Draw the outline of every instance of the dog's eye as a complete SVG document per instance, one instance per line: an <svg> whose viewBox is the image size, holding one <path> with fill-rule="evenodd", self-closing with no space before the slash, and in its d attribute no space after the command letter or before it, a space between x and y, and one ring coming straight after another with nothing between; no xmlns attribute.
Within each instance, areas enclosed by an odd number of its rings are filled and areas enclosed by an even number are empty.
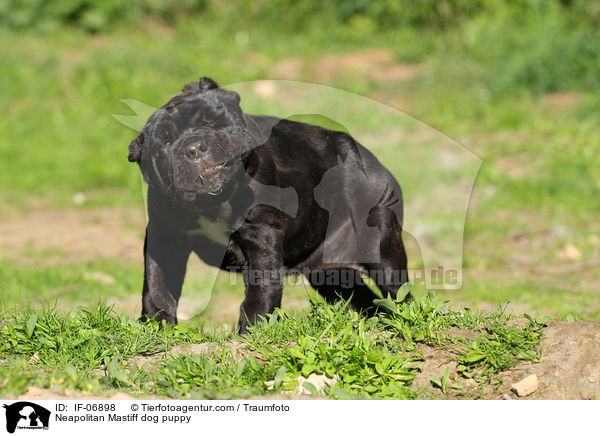
<svg viewBox="0 0 600 436"><path fill-rule="evenodd" d="M199 154L198 150L193 148L185 151L185 156L186 158L191 160L196 159L198 158Z"/></svg>

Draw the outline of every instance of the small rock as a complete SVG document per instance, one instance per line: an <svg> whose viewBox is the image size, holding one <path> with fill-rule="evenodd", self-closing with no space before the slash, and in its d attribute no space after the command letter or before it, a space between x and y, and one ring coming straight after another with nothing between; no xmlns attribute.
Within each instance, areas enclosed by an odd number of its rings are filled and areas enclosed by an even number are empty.
<svg viewBox="0 0 600 436"><path fill-rule="evenodd" d="M81 205L85 203L86 199L86 195L85 194L81 192L78 192L74 194L72 198L73 202L77 205Z"/></svg>
<svg viewBox="0 0 600 436"><path fill-rule="evenodd" d="M294 390L293 395L311 395L313 394L302 385L306 382L311 382L316 389L318 393L323 393L324 385L332 385L341 380L336 373L333 378L330 378L325 375L311 374L306 378L300 375L297 377L298 387ZM274 386L274 380L263 382L268 390L273 390Z"/></svg>
<svg viewBox="0 0 600 436"><path fill-rule="evenodd" d="M573 261L579 260L581 257L581 252L576 246L569 242L561 252L559 252L559 257L562 259Z"/></svg>
<svg viewBox="0 0 600 436"><path fill-rule="evenodd" d="M503 394L502 398L505 400L513 400L513 399L509 394L505 393L506 394Z"/></svg>
<svg viewBox="0 0 600 436"><path fill-rule="evenodd" d="M322 393L325 385L332 385L340 380L339 376L336 374L331 378L327 377L326 375L310 374L308 378L301 376L297 376L298 386L294 393L297 395L312 395L310 391L303 386L304 382L309 382L313 384L318 392Z"/></svg>
<svg viewBox="0 0 600 436"><path fill-rule="evenodd" d="M254 88L257 94L261 97L267 98L275 96L277 94L278 88L273 81L260 81L255 84Z"/></svg>
<svg viewBox="0 0 600 436"><path fill-rule="evenodd" d="M461 380L461 382L465 387L469 387L471 388L476 386L477 384L477 382L473 379L463 379L465 380Z"/></svg>
<svg viewBox="0 0 600 436"><path fill-rule="evenodd" d="M539 384L537 375L533 374L526 377L520 381L511 385L511 389L514 390L519 397L523 397L531 394L537 389Z"/></svg>

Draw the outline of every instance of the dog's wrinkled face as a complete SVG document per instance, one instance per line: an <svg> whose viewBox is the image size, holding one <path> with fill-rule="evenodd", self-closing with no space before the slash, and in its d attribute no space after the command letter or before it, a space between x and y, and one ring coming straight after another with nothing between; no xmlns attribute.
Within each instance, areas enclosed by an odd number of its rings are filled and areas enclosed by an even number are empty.
<svg viewBox="0 0 600 436"><path fill-rule="evenodd" d="M228 193L228 187L235 183L236 175L243 171L241 159L242 155L261 143L259 127L241 111L238 93L222 90L212 79L202 78L200 82L187 85L182 92L151 116L139 135L130 145L129 160L139 162L144 178L149 185L175 200L179 204L190 207L196 207L221 201Z"/></svg>

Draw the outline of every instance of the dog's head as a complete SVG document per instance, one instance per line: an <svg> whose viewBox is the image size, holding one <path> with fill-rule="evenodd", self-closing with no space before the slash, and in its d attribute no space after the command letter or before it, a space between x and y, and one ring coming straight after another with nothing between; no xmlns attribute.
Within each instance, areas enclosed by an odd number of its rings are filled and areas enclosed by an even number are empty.
<svg viewBox="0 0 600 436"><path fill-rule="evenodd" d="M223 89L210 78L202 77L199 81L186 85L181 92L151 116L142 130L129 146L129 161L139 163L145 180L151 187L165 194L184 206L197 207L221 201L226 198L237 174L243 171L242 156L264 142L264 136L255 122L243 113L240 107L240 98L237 93Z"/></svg>

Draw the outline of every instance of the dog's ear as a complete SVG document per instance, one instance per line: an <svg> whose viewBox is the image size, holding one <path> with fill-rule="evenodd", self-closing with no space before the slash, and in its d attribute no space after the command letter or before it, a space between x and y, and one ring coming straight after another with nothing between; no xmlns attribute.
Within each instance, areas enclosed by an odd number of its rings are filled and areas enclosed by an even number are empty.
<svg viewBox="0 0 600 436"><path fill-rule="evenodd" d="M129 148L128 160L131 162L140 162L144 138L144 134L141 133L130 143Z"/></svg>
<svg viewBox="0 0 600 436"><path fill-rule="evenodd" d="M188 84L183 87L182 91L183 93L194 92L198 91L203 92L219 88L219 85L215 81L208 77L204 76L199 79L199 82L193 82Z"/></svg>
<svg viewBox="0 0 600 436"><path fill-rule="evenodd" d="M233 91L229 91L221 88L214 80L208 77L204 76L199 79L199 82L193 82L186 85L182 88L182 93L199 92L204 92L216 89L219 89L224 92L224 96L225 95L233 100L238 104L240 103L240 98L239 94Z"/></svg>
<svg viewBox="0 0 600 436"><path fill-rule="evenodd" d="M207 91L213 89L219 88L219 86L215 81L208 77L204 76L200 78L198 84L199 82L200 90L203 91Z"/></svg>

